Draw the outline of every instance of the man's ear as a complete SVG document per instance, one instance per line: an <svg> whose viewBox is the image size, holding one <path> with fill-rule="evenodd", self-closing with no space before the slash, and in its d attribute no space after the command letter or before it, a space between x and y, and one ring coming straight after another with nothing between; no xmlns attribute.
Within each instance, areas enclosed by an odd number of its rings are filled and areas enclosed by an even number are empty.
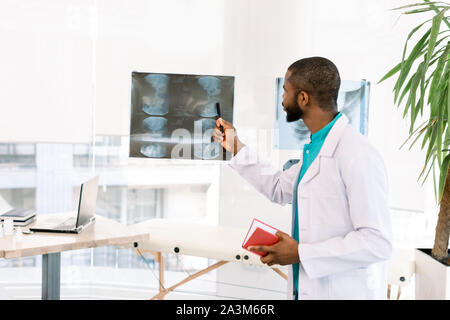
<svg viewBox="0 0 450 320"><path fill-rule="evenodd" d="M307 92L303 91L300 91L298 95L297 94L297 99L298 105L303 107L307 105L308 105L310 98Z"/></svg>

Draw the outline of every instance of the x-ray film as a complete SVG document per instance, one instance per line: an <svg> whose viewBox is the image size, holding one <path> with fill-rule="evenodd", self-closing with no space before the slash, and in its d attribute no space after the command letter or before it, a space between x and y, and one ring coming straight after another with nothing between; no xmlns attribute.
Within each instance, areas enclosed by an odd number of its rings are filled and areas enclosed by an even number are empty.
<svg viewBox="0 0 450 320"><path fill-rule="evenodd" d="M360 81L341 81L337 102L339 111L346 115L351 125L358 129L363 135L367 135L368 131L368 116L369 104L370 82L362 80ZM303 148L304 144L309 142L310 138L310 132L304 123L301 119L291 123L286 123L286 114L283 109L282 101L284 78L276 78L276 111L275 128L276 136L274 140L274 147L277 149L298 150Z"/></svg>
<svg viewBox="0 0 450 320"><path fill-rule="evenodd" d="M211 141L217 115L216 103L220 103L221 117L227 121L233 124L234 77L228 76L195 75L167 74L132 72L130 139L130 157L180 159L219 160L226 160L231 159L231 154L227 152L217 142Z"/></svg>

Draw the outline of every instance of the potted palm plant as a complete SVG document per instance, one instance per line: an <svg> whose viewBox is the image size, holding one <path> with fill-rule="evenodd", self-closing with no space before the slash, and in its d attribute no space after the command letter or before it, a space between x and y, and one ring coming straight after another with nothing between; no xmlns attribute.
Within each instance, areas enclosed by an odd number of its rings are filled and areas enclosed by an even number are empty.
<svg viewBox="0 0 450 320"><path fill-rule="evenodd" d="M436 228L434 244L432 250L426 249L416 249L416 299L450 299L449 245L450 223L450 130L449 126L450 112L450 25L447 14L450 8L450 4L443 2L433 2L425 0L420 3L416 3L400 7L392 10L404 10L403 14L416 15L426 13L427 17L409 33L404 46L402 60L381 79L379 83L395 75L397 79L393 88L394 96L394 104L403 109L403 118L410 118L409 136L403 145L409 142L411 147L421 140L421 148L426 150L424 167L418 178L424 181L431 175L433 177L436 199L439 205L439 214ZM412 45L408 45L414 35L419 39Z"/></svg>

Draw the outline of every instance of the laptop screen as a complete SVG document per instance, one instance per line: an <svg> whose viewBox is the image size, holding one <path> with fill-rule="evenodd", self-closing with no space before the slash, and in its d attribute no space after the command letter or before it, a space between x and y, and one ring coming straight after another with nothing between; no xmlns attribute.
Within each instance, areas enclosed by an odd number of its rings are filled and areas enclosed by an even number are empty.
<svg viewBox="0 0 450 320"><path fill-rule="evenodd" d="M100 177L96 176L81 185L80 196L78 210L78 215L76 227L86 224L93 216L94 218L97 197L98 187L98 181Z"/></svg>

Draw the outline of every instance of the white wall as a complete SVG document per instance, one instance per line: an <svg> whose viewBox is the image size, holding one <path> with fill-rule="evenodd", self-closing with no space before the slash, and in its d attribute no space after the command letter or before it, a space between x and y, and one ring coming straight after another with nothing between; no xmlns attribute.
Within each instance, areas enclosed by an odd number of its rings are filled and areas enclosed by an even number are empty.
<svg viewBox="0 0 450 320"><path fill-rule="evenodd" d="M64 1L46 0L33 1L15 0L2 0L0 4L0 38L2 42L0 53L0 128L0 142L53 142L88 143L92 141L92 118L94 86L93 71L93 41L90 28L90 10L91 0L68 0Z"/></svg>
<svg viewBox="0 0 450 320"><path fill-rule="evenodd" d="M222 47L223 29L223 1L191 0L187 1L167 0L163 1L147 0L135 0L128 2L117 0L97 0L97 17L98 35L96 41L96 134L120 135L128 135L130 131L129 126L131 94L131 71L191 74L204 74L227 75L222 66L222 60L225 53Z"/></svg>

